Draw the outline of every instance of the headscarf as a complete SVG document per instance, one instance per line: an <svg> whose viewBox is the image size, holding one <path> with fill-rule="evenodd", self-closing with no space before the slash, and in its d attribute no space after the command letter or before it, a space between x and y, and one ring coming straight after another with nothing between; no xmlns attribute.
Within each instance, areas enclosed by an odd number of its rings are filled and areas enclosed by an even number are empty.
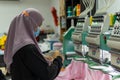
<svg viewBox="0 0 120 80"><path fill-rule="evenodd" d="M39 27L38 26L42 24L43 20L44 20L42 16L39 12L39 11L33 8L29 8L27 9L26 9L20 14L15 17L12 21L10 25L7 38L5 48L4 56L4 60L6 64L6 68L7 68L9 73L10 70L10 66L13 60L12 59L16 52L21 48L26 45L31 44L35 44L36 48L37 48L40 54L42 53L38 45L34 35L35 28Z"/></svg>

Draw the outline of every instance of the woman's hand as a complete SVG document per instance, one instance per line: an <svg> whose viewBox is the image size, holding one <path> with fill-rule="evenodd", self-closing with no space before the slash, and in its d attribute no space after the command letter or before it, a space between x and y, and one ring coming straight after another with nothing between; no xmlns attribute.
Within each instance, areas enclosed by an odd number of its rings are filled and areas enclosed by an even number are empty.
<svg viewBox="0 0 120 80"><path fill-rule="evenodd" d="M59 53L61 52L57 50L56 51L52 51L48 53L43 55L47 61L51 62L56 58L58 57L56 56L60 56L62 59L62 64L64 62L64 58L63 54Z"/></svg>
<svg viewBox="0 0 120 80"><path fill-rule="evenodd" d="M56 50L53 54L53 56L52 54L53 59L57 58L57 56L60 56L62 59L62 64L64 61L64 56L59 52L61 51Z"/></svg>

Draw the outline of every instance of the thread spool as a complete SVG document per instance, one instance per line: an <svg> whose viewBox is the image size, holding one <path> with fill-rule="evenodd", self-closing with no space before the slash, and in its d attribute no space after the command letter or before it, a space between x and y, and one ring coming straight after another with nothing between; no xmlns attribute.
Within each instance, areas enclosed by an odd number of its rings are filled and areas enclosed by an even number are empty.
<svg viewBox="0 0 120 80"><path fill-rule="evenodd" d="M80 14L81 9L81 5L79 4L77 4L76 9L76 16L79 16Z"/></svg>
<svg viewBox="0 0 120 80"><path fill-rule="evenodd" d="M68 6L67 11L67 16L69 16L67 17L72 16L72 7L70 6Z"/></svg>

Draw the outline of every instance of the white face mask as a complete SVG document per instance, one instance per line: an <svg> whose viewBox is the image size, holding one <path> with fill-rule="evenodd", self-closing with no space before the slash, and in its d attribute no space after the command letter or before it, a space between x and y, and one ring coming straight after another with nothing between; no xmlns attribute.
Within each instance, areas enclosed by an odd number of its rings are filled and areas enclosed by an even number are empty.
<svg viewBox="0 0 120 80"><path fill-rule="evenodd" d="M34 32L35 37L38 37L40 33L40 28L38 26L37 31Z"/></svg>

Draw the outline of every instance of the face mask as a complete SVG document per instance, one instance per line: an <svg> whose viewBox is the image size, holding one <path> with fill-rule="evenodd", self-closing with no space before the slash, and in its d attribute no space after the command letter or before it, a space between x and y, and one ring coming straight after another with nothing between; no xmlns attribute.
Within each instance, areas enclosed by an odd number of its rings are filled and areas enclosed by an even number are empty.
<svg viewBox="0 0 120 80"><path fill-rule="evenodd" d="M38 27L36 32L34 32L35 37L38 37L40 33L40 28Z"/></svg>

